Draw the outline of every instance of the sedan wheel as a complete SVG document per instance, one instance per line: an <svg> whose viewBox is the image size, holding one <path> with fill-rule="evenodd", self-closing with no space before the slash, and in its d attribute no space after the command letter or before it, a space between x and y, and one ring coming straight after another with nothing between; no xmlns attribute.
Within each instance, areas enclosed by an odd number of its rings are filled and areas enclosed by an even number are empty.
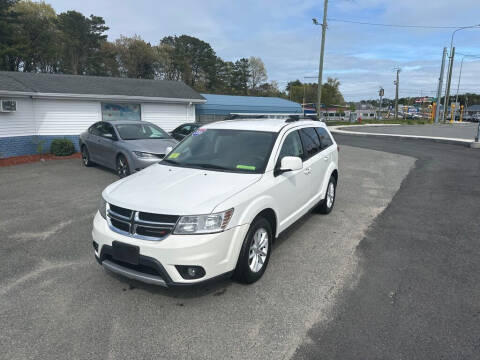
<svg viewBox="0 0 480 360"><path fill-rule="evenodd" d="M93 164L92 163L90 159L88 149L85 147L87 146L83 146L81 151L82 157L82 161L84 165L84 166L89 167Z"/></svg>
<svg viewBox="0 0 480 360"><path fill-rule="evenodd" d="M123 155L120 155L117 160L117 173L120 178L123 178L129 175L130 175L130 171L128 163L126 159Z"/></svg>

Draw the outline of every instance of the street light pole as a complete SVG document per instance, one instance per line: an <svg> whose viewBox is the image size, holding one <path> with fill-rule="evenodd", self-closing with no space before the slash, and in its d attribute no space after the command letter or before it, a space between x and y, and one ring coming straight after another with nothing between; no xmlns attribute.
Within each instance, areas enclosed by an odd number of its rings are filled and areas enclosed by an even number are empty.
<svg viewBox="0 0 480 360"><path fill-rule="evenodd" d="M444 108L443 119L445 122L446 118L446 114L448 106L449 98L450 94L451 76L451 71L453 67L454 55L453 44L454 36L458 31L471 28L475 28L480 27L480 24L475 25L462 27L460 27L453 31L451 37L450 49L449 66L449 72L447 75L447 83L445 96L444 103Z"/></svg>
<svg viewBox="0 0 480 360"><path fill-rule="evenodd" d="M317 102L317 113L318 119L320 119L321 109L322 82L323 68L324 51L325 45L325 41L327 25L327 16L328 0L324 0L324 6L323 21L321 25L322 27L322 34L320 54L319 70L318 79ZM312 22L316 25L320 25L315 17Z"/></svg>

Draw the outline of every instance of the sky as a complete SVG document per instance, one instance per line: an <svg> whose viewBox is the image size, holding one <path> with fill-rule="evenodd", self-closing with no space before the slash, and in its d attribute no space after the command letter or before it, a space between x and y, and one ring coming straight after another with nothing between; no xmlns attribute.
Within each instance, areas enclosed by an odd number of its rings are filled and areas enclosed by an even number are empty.
<svg viewBox="0 0 480 360"><path fill-rule="evenodd" d="M209 43L222 59L234 61L243 57L258 56L265 62L269 81L275 80L283 90L288 81L298 79L302 81L317 82L321 33L321 26L314 26L311 19L317 17L320 23L323 16L323 0L306 0L302 1L284 0L177 0L173 1L157 0L84 0L80 1L46 0L58 12L77 10L88 16L92 14L103 17L110 28L107 36L111 42L122 35L129 36L137 34L150 43L157 44L163 36L184 34L197 37ZM340 88L347 102L377 98L380 86L384 86L386 98L394 98L394 86L395 68L400 66L400 96L432 96L436 94L443 47L449 47L453 29L426 29L371 26L335 21L342 20L389 24L439 26L466 26L480 24L480 0L329 0L324 71L324 81L329 77L338 78L341 84ZM452 92L456 93L462 54L480 55L480 28L459 30L454 37L456 52L452 81ZM465 57L463 65L459 92L480 92L480 58Z"/></svg>

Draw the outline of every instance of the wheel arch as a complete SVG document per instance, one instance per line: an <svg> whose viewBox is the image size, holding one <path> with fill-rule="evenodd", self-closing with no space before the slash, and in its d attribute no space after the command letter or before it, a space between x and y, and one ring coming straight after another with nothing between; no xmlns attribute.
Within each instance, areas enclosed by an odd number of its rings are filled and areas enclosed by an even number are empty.
<svg viewBox="0 0 480 360"><path fill-rule="evenodd" d="M252 222L256 219L262 217L266 219L270 224L272 228L273 240L277 239L276 238L277 230L277 216L275 212L272 208L266 208L262 210L261 210L254 218Z"/></svg>

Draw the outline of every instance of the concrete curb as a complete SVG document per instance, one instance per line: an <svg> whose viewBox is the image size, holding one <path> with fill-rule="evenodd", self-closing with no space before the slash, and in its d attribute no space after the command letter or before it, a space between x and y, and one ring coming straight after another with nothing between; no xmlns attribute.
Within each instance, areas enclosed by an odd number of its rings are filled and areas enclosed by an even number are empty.
<svg viewBox="0 0 480 360"><path fill-rule="evenodd" d="M407 139L414 139L427 140L437 142L452 144L458 144L466 146L474 147L476 145L472 145L475 141L465 139L457 138L435 137L431 136L409 135L395 134L375 133L351 131L341 129L354 126L357 127L382 126L400 126L400 124L366 124L364 125L347 125L333 126L328 129L333 133L349 135L366 136L379 136L396 138Z"/></svg>

